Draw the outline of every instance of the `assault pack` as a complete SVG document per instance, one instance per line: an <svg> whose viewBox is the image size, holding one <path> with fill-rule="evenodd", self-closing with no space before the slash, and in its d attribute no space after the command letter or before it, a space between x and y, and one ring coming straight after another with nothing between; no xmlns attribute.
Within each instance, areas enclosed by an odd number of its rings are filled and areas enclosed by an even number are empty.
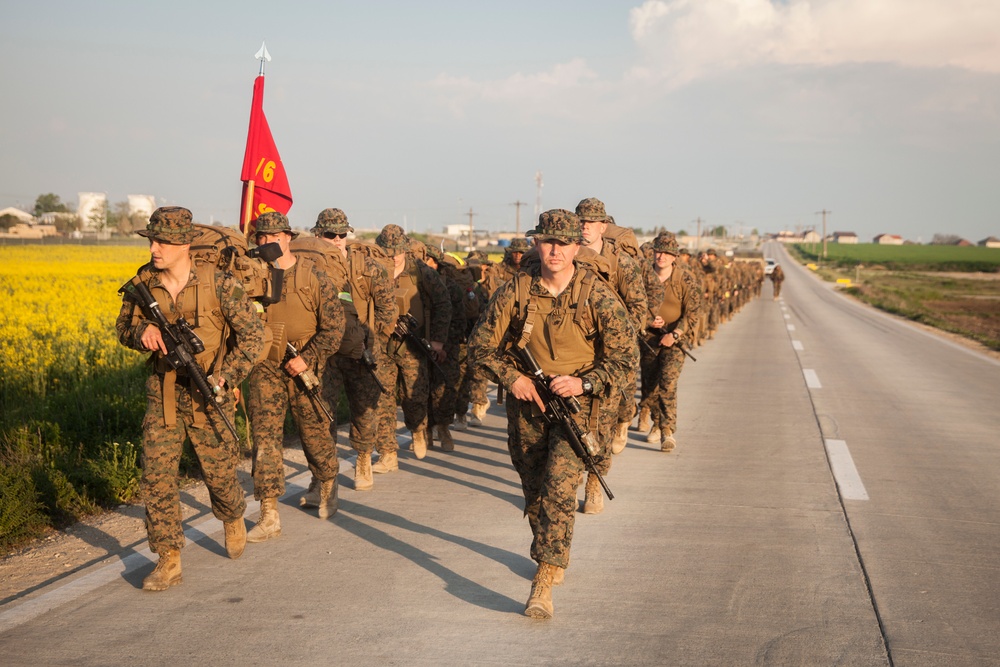
<svg viewBox="0 0 1000 667"><path fill-rule="evenodd" d="M268 304L280 301L282 284L280 271L276 273L270 263L280 256L280 248L274 243L261 246L250 249L245 236L236 229L195 224L198 235L191 243L190 252L196 263L203 262L230 273L239 281L248 297Z"/></svg>

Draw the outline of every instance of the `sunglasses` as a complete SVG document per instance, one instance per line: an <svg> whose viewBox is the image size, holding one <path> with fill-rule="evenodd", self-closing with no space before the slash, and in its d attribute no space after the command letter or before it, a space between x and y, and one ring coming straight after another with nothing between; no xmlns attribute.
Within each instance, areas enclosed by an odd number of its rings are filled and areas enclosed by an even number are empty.
<svg viewBox="0 0 1000 667"><path fill-rule="evenodd" d="M344 233L324 232L322 236L325 238L330 239L338 238L338 239L342 238L346 238L348 234L346 232Z"/></svg>

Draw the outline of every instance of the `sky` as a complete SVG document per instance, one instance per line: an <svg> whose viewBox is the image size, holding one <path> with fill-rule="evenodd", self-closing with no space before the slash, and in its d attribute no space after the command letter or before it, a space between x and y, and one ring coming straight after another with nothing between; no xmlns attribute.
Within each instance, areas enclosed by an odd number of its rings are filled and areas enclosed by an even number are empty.
<svg viewBox="0 0 1000 667"><path fill-rule="evenodd" d="M288 176L294 203L288 215L294 227L309 228L324 207L341 207L357 230L397 223L412 231L440 232L448 224L466 224L501 232L533 228L536 209L573 208L583 197L599 197L620 225L690 232L723 225L736 233L822 228L825 209L827 232L854 231L864 242L883 232L926 243L936 234L955 234L976 242L1000 230L1000 0L589 0L240 2L0 1L0 206L32 207L38 194L52 192L73 203L81 191L105 192L112 204L131 194L154 194L158 204L188 206L200 222L238 223L243 161L257 52L264 40L272 59L265 71L264 109Z"/></svg>

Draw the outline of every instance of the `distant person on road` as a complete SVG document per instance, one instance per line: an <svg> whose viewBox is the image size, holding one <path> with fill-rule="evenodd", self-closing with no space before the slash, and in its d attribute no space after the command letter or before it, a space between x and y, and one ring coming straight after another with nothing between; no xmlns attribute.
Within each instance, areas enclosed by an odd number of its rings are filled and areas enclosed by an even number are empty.
<svg viewBox="0 0 1000 667"><path fill-rule="evenodd" d="M547 378L550 391L559 396L578 398L581 409L572 417L581 430L598 436L598 460L610 457L610 441L617 418L618 401L612 399L625 386L638 358L637 339L628 322L628 314L611 289L592 273L574 261L580 251L583 238L580 220L573 212L561 209L542 212L533 231L541 262L523 270L497 290L470 339L470 355L507 389L508 451L521 480L527 517L533 534L531 557L539 564L524 613L532 618L550 618L553 614L552 587L561 583L569 563L578 492L585 466L571 448L564 426L546 422L542 415L543 405L532 379L508 354L516 349L530 351Z"/></svg>
<svg viewBox="0 0 1000 667"><path fill-rule="evenodd" d="M776 264L768 277L772 281L774 293L773 297L775 301L780 297L781 285L784 279L783 271L780 265Z"/></svg>
<svg viewBox="0 0 1000 667"><path fill-rule="evenodd" d="M208 263L195 264L190 253L191 243L198 235L188 208L162 207L153 212L145 229L136 233L149 239L151 259L123 289L123 303L115 325L120 343L129 348L152 353L146 385L147 407L143 423L143 456L142 493L146 507L146 525L150 549L160 557L154 571L143 580L143 590L161 591L182 582L180 552L185 543L181 520L178 473L184 442L189 438L200 463L215 517L224 523L226 551L233 560L242 555L246 542L244 493L236 476L240 456L237 442L214 409L207 409L204 397L193 385L185 368L175 369L165 360L168 353L161 330L141 308L132 291L140 282L146 286L171 325L184 317L205 348L195 357L213 389L224 398L218 409L232 412L238 399L238 388L264 347L264 326L238 280Z"/></svg>

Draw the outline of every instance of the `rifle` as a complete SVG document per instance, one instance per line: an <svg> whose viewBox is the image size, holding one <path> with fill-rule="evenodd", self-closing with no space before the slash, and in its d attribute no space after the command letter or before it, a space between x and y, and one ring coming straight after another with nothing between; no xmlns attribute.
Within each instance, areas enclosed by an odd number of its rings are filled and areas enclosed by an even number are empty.
<svg viewBox="0 0 1000 667"><path fill-rule="evenodd" d="M684 347L684 346L679 339L675 341L675 346L679 348L683 353L693 361L696 362L697 360L688 349ZM670 332L663 328L647 327L647 330L653 335L661 337ZM653 350L648 343L649 342L643 341L646 345L648 349Z"/></svg>
<svg viewBox="0 0 1000 667"><path fill-rule="evenodd" d="M444 369L440 365L435 358L436 354L428 341L420 337L416 332L419 325L411 313L405 313L400 315L397 321L394 334L401 339L409 341L422 352L435 369L443 376L445 375Z"/></svg>
<svg viewBox="0 0 1000 667"><path fill-rule="evenodd" d="M133 283L127 283L122 289L137 297L143 310L155 321L162 335L163 342L168 352L164 358L171 368L177 370L183 368L190 380L202 395L206 403L214 406L218 414L234 437L239 440L236 428L220 405L224 400L219 387L210 385L208 377L194 356L204 351L204 344L182 316L173 324L169 323L147 286L138 280ZM128 289L131 284L135 289Z"/></svg>
<svg viewBox="0 0 1000 667"><path fill-rule="evenodd" d="M387 393L387 390L376 374L377 363L374 358L371 352L368 348L363 348L361 360L377 385L383 394Z"/></svg>
<svg viewBox="0 0 1000 667"><path fill-rule="evenodd" d="M551 377L546 377L529 349L513 346L510 350L516 361L530 376L546 408L542 415L548 424L560 424L568 437L571 448L590 473L596 476L609 500L614 500L614 495L597 469L595 458L600 449L597 441L592 432L584 432L571 415L579 412L581 408L579 401L574 397L562 397L552 392L549 387Z"/></svg>
<svg viewBox="0 0 1000 667"><path fill-rule="evenodd" d="M329 421L334 422L335 420L325 402L320 394L320 384L318 379L311 367L295 376L296 385L305 392L313 406L315 411L319 414L325 415ZM287 341L286 346L286 351L285 364L289 360L298 357L299 353L291 343Z"/></svg>
<svg viewBox="0 0 1000 667"><path fill-rule="evenodd" d="M496 405L503 405L504 403L505 390L502 383L498 383L496 393Z"/></svg>

